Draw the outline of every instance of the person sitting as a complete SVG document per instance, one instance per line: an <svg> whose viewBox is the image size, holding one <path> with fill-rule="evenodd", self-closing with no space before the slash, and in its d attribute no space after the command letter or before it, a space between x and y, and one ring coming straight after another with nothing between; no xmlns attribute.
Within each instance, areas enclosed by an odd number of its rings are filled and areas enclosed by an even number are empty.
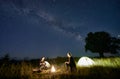
<svg viewBox="0 0 120 79"><path fill-rule="evenodd" d="M41 72L43 70L48 70L46 69L50 68L50 64L46 61L45 62L45 57L42 57L41 61L40 59L40 65L39 63Z"/></svg>
<svg viewBox="0 0 120 79"><path fill-rule="evenodd" d="M76 70L76 65L74 60L71 54L72 53L67 53L68 61L65 62L65 63L68 71L69 67L71 72L75 72L77 69Z"/></svg>
<svg viewBox="0 0 120 79"><path fill-rule="evenodd" d="M50 68L50 66L49 62L45 61L45 57L42 57L40 60L39 66L41 67L38 68L34 68L32 69L33 73L38 72L43 72L41 71L46 70Z"/></svg>

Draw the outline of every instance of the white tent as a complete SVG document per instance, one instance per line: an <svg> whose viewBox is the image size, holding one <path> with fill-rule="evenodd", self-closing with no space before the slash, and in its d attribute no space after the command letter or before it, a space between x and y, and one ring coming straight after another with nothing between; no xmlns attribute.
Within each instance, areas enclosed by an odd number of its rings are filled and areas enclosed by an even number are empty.
<svg viewBox="0 0 120 79"><path fill-rule="evenodd" d="M88 57L81 57L78 62L77 65L80 66L86 66L84 67L88 66L87 67L95 64L95 62L91 59Z"/></svg>

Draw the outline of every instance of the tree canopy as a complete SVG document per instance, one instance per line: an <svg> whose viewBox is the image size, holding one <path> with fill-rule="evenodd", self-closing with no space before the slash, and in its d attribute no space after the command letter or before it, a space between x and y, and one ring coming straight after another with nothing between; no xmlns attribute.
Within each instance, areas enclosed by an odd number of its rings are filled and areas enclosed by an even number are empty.
<svg viewBox="0 0 120 79"><path fill-rule="evenodd" d="M85 41L86 42L85 49L87 52L89 50L94 53L99 53L100 57L104 57L104 53L108 53L115 54L119 52L120 48L120 39L114 38L116 37L111 37L109 33L102 31L101 32L97 32L93 33L92 32L88 33L86 38Z"/></svg>

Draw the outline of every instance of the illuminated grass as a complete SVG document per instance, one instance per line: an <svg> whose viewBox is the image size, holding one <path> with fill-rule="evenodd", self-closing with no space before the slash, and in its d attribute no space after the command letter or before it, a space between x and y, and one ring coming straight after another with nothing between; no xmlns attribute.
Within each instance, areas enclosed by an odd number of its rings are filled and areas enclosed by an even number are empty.
<svg viewBox="0 0 120 79"><path fill-rule="evenodd" d="M99 58L101 59L96 58L92 59L95 61L95 65L98 66L111 67L120 67L120 58L118 57L114 57L116 58Z"/></svg>
<svg viewBox="0 0 120 79"><path fill-rule="evenodd" d="M29 63L25 62L23 62L16 64L4 64L0 66L0 79L118 79L120 78L119 73L120 75L120 58L118 57L114 57L116 58L92 58L95 63L95 65L88 67L77 67L77 72L73 73L70 73L66 71L66 67L65 66L62 58L58 60L56 59L58 58L54 59L53 58L54 62L51 62L54 66L56 68L56 72L55 73L51 73L49 70L45 72L37 72L33 73L32 70L32 68L34 68L30 62ZM77 59L76 62L78 61ZM52 60L51 58L50 60ZM60 64L57 64L58 63Z"/></svg>

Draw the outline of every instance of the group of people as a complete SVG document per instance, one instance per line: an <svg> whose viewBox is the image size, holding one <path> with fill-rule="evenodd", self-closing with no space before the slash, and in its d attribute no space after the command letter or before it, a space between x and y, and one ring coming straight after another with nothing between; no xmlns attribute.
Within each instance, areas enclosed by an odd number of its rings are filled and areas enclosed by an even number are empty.
<svg viewBox="0 0 120 79"><path fill-rule="evenodd" d="M78 69L76 69L76 65L74 59L71 54L72 53L67 53L67 57L68 59L65 63L65 65L68 72L70 69L70 72L74 72ZM39 63L40 67L40 71L45 70L50 68L50 64L46 61L45 62L45 57L42 57L40 61L40 65Z"/></svg>

